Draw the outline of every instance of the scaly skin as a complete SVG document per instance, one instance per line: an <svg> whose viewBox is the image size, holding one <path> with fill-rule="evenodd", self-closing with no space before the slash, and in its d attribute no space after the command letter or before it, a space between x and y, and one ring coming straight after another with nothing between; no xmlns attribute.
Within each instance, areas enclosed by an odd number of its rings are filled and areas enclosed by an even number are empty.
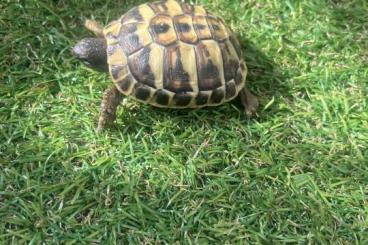
<svg viewBox="0 0 368 245"><path fill-rule="evenodd" d="M101 132L104 128L107 125L112 124L116 117L116 111L118 106L122 100L124 96L119 92L115 86L108 88L104 93L102 98L101 105L99 120L97 130L97 132Z"/></svg>

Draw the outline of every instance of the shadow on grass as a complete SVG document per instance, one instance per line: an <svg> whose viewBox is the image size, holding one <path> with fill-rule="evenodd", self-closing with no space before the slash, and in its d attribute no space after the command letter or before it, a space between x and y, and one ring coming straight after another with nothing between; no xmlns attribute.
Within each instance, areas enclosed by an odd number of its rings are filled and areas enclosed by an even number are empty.
<svg viewBox="0 0 368 245"><path fill-rule="evenodd" d="M253 42L245 38L241 38L243 39L239 39L244 53L244 58L246 62L248 68L247 83L248 88L259 98L260 102L260 106L257 113L260 118L263 118L262 111L264 108L272 99L274 97L276 102L281 97L288 97L290 94L290 89L286 82L280 67L269 57L259 48ZM274 111L278 103L273 103L269 109ZM239 106L241 106L239 97L235 102Z"/></svg>
<svg viewBox="0 0 368 245"><path fill-rule="evenodd" d="M245 54L244 58L248 67L248 71L247 82L249 87L260 97L264 96L269 97L280 95L285 96L285 97L289 95L289 89L288 85L284 81L284 77L279 66L269 57L262 51L251 41L247 39L241 39L240 41Z"/></svg>
<svg viewBox="0 0 368 245"><path fill-rule="evenodd" d="M354 32L361 32L368 28L368 24L367 20L368 16L367 10L363 4L363 1L353 1L349 2L345 1L339 1L335 0L330 3L331 9L330 16L334 23L335 27L344 30L348 30Z"/></svg>

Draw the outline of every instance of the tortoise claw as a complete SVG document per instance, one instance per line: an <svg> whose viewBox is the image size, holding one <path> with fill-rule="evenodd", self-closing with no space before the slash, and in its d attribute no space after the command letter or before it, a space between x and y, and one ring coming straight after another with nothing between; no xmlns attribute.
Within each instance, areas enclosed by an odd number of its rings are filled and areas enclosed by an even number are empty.
<svg viewBox="0 0 368 245"><path fill-rule="evenodd" d="M248 119L254 117L256 112L259 105L259 102L257 97L250 92L247 88L243 88L240 92L240 95L242 103L244 107L244 113L245 115Z"/></svg>

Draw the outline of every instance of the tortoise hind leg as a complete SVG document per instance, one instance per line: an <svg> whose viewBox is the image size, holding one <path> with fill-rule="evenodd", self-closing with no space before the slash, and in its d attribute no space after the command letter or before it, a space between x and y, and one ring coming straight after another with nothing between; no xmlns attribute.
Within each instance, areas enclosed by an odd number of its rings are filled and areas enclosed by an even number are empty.
<svg viewBox="0 0 368 245"><path fill-rule="evenodd" d="M93 32L97 37L102 38L104 37L103 32L103 26L101 24L94 20L86 19L88 20L85 20L84 26L89 30Z"/></svg>
<svg viewBox="0 0 368 245"><path fill-rule="evenodd" d="M239 95L241 99L242 105L243 103L245 115L249 118L253 116L255 113L259 105L259 103L257 97L250 92L245 86L239 93Z"/></svg>
<svg viewBox="0 0 368 245"><path fill-rule="evenodd" d="M123 98L123 94L121 94L115 86L113 86L105 91L101 102L101 106L99 120L97 130L97 132L101 132L104 128L105 126L113 123L116 117L116 111L118 106L122 100Z"/></svg>

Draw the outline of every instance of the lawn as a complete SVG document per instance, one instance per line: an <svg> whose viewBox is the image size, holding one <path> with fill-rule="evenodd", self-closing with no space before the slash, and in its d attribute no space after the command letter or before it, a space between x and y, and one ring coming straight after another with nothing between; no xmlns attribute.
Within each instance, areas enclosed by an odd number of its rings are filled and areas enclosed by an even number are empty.
<svg viewBox="0 0 368 245"><path fill-rule="evenodd" d="M127 99L119 109L116 124L99 135L95 132L102 92L111 85L108 75L95 72L85 67L71 56L70 49L78 40L91 34L82 27L85 18L94 18L106 24L142 1L122 0L116 1L8 0L0 2L0 224L0 244L7 244L157 244L242 244L249 243L272 244L284 243L317 244L368 244L368 3L364 0L237 1L219 0L201 0L197 2L225 19L239 37L249 69L248 81L250 89L261 99L257 118L244 119L239 101L218 107L192 110L174 110L158 109Z"/></svg>

